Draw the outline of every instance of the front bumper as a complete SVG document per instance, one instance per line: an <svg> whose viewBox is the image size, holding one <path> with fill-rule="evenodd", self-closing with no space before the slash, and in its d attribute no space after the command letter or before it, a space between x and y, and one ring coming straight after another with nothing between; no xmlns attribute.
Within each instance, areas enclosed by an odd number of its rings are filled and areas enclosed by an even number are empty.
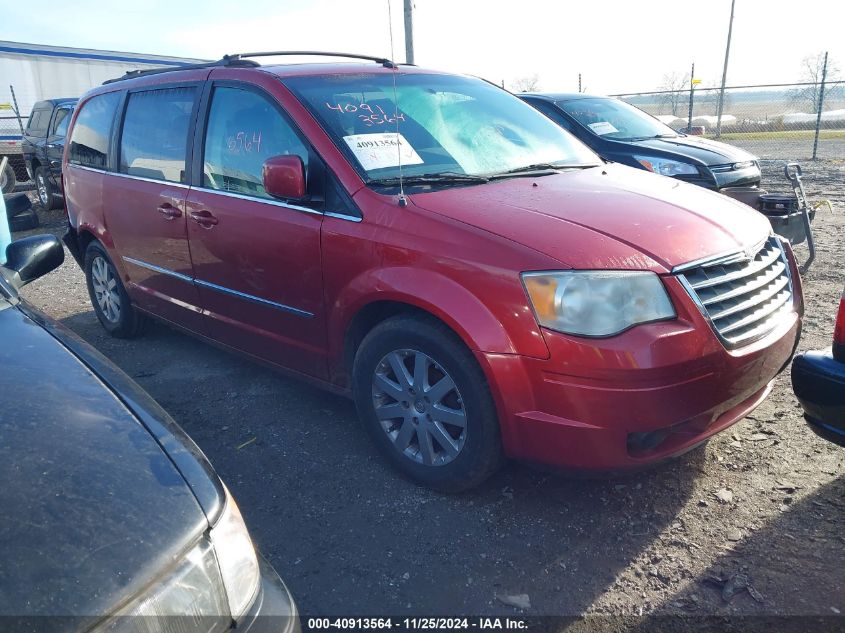
<svg viewBox="0 0 845 633"><path fill-rule="evenodd" d="M252 633L300 633L299 615L294 601L283 581L268 562L259 553L258 557L261 574L261 582L259 591L251 608L241 619L234 630Z"/></svg>
<svg viewBox="0 0 845 633"><path fill-rule="evenodd" d="M801 328L799 295L794 308L767 336L743 348L728 350L719 341L701 314L686 309L686 303L677 306L678 320L638 326L616 337L592 340L543 331L551 354L547 360L511 355L479 354L479 359L490 377L499 410L505 452L514 458L573 469L601 471L632 468L682 454L746 416L767 396L771 381L784 369L796 348Z"/></svg>
<svg viewBox="0 0 845 633"><path fill-rule="evenodd" d="M792 366L792 379L793 389L805 413L805 418L815 432L826 439L845 447L845 364L834 359L830 350L825 351L809 351L795 357Z"/></svg>
<svg viewBox="0 0 845 633"><path fill-rule="evenodd" d="M733 187L751 187L760 186L762 179L762 174L760 168L756 165L736 169L732 169L725 171L718 171L719 167L708 169L715 181L717 190Z"/></svg>
<svg viewBox="0 0 845 633"><path fill-rule="evenodd" d="M755 166L738 169L730 169L726 171L717 171L720 166L715 166L714 170L708 167L700 167L700 174L675 176L676 179L703 187L712 190L722 192L722 190L739 187L746 188L759 187L762 180L760 168Z"/></svg>

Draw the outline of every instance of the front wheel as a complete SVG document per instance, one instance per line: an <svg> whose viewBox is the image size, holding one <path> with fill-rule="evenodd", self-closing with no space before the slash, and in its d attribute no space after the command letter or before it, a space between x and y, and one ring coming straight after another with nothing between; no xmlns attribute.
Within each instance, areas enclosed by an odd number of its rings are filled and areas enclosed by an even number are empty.
<svg viewBox="0 0 845 633"><path fill-rule="evenodd" d="M92 242L85 251L84 268L88 290L92 305L100 323L113 336L119 338L133 338L142 332L145 319L132 305L117 271L102 245L97 242Z"/></svg>
<svg viewBox="0 0 845 633"><path fill-rule="evenodd" d="M501 440L496 410L484 375L474 357L459 338L443 324L432 319L402 316L389 319L376 326L363 340L356 354L353 369L353 391L359 416L380 450L397 469L417 483L445 492L457 492L474 487L495 472L502 460Z"/></svg>

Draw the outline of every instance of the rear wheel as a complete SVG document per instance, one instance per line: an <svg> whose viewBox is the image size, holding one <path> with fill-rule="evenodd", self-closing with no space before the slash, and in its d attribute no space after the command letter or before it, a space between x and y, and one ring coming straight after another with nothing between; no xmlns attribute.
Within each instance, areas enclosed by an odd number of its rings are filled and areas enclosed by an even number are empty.
<svg viewBox="0 0 845 633"><path fill-rule="evenodd" d="M38 167L35 171L35 182L40 205L46 210L50 210L57 207L57 197L46 170L44 167Z"/></svg>
<svg viewBox="0 0 845 633"><path fill-rule="evenodd" d="M102 245L93 241L86 250L84 264L84 268L89 295L95 312L101 324L112 336L120 338L132 338L141 333L145 321L144 316L133 307L120 278L118 273Z"/></svg>
<svg viewBox="0 0 845 633"><path fill-rule="evenodd" d="M474 357L455 334L442 324L432 319L402 316L390 319L376 326L363 340L356 354L353 370L353 390L359 415L379 449L397 469L418 483L445 492L457 492L476 486L492 474L502 462L502 452L497 414L485 377Z"/></svg>

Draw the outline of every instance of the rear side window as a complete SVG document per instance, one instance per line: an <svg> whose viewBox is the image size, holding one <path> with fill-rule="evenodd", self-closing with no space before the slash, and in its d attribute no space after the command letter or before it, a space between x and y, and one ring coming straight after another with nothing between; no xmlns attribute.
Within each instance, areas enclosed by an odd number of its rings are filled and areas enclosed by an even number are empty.
<svg viewBox="0 0 845 633"><path fill-rule="evenodd" d="M270 100L254 92L235 88L219 87L214 90L206 133L203 169L203 187L228 191L265 198L271 198L264 190L262 173L264 161L271 157L282 155L298 155L307 168L308 150L287 120Z"/></svg>
<svg viewBox="0 0 845 633"><path fill-rule="evenodd" d="M186 182L185 171L188 134L197 90L191 86L131 93L126 107L120 145L120 172L130 175L172 182Z"/></svg>
<svg viewBox="0 0 845 633"><path fill-rule="evenodd" d="M50 110L39 109L32 112L27 125L27 133L33 135L43 135L46 131L49 122L50 114Z"/></svg>
<svg viewBox="0 0 845 633"><path fill-rule="evenodd" d="M67 108L59 108L55 115L51 132L52 135L66 136L70 118L71 110Z"/></svg>
<svg viewBox="0 0 845 633"><path fill-rule="evenodd" d="M93 97L82 106L75 123L71 136L69 148L69 163L100 169L107 169L109 162L109 139L115 112L121 95L115 92L100 95Z"/></svg>

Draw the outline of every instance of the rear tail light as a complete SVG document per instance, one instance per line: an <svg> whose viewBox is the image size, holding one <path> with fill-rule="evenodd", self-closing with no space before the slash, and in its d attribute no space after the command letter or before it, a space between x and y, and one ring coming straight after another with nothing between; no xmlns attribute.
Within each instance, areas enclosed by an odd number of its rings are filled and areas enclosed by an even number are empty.
<svg viewBox="0 0 845 633"><path fill-rule="evenodd" d="M833 350L833 355L839 362L845 362L845 291L840 300L840 304L834 331Z"/></svg>

